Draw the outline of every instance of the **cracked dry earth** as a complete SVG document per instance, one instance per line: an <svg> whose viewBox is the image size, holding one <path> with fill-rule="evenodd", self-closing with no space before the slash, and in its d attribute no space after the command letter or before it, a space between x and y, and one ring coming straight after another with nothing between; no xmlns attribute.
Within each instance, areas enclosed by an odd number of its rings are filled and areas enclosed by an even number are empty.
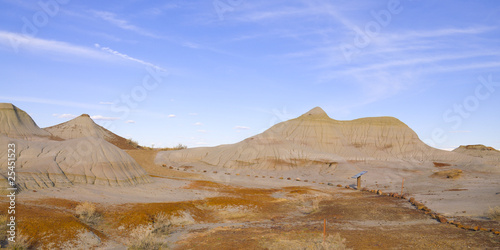
<svg viewBox="0 0 500 250"><path fill-rule="evenodd" d="M500 237L489 232L463 230L449 224L440 223L411 206L407 201L358 191L335 188L288 187L268 189L250 188L205 181L193 181L183 189L218 192L218 196L192 201L152 203L135 203L108 205L98 204L97 210L102 216L96 225L88 225L77 219L74 212L78 202L63 199L49 198L19 202L18 213L18 228L32 239L32 247L45 249L61 247L77 246L113 248L125 248L130 245L132 238L131 232L139 226L154 223L155 215L161 212L171 216L188 215L189 219L169 227L168 231L155 235L158 240L165 242L173 249L273 249L303 247L323 240L323 223L326 218L326 234L331 235L339 235L340 246L355 249L462 249L470 248L487 249L500 248ZM97 241L90 245L76 237L84 230L91 231ZM0 206L7 206L5 199Z"/></svg>

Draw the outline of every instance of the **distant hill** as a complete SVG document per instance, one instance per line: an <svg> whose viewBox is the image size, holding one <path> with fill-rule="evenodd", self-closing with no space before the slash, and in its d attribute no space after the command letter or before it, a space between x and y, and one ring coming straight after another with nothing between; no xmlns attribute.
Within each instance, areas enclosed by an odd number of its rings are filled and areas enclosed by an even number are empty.
<svg viewBox="0 0 500 250"><path fill-rule="evenodd" d="M492 164L495 165L500 166L500 151L499 151L492 147L489 147L479 144L475 145L462 145L452 151L454 152L471 156L484 159L488 164Z"/></svg>
<svg viewBox="0 0 500 250"><path fill-rule="evenodd" d="M426 162L432 164L433 161L451 163L476 161L471 157L464 155L432 148L421 141L415 132L398 119L391 117L378 117L362 118L350 121L342 121L331 119L321 108L317 107L299 117L275 125L264 132L246 139L238 143L207 148L197 148L175 151L159 152L156 159L157 163L172 166L214 166L237 169L289 170L296 169L314 169L325 170L338 164L350 165L375 161L387 163L392 162L399 166L409 163L420 165Z"/></svg>
<svg viewBox="0 0 500 250"><path fill-rule="evenodd" d="M49 132L53 135L65 139L71 139L87 137L92 137L101 138L109 142L122 149L134 149L138 148L138 145L131 143L131 141L119 136L97 124L92 120L88 114L82 114L82 115L71 120L57 125L45 128L43 129Z"/></svg>
<svg viewBox="0 0 500 250"><path fill-rule="evenodd" d="M0 103L0 134L12 138L31 139L35 139L38 137L43 137L48 138L52 136L50 133L38 127L38 126L28 114L14 105L10 103Z"/></svg>

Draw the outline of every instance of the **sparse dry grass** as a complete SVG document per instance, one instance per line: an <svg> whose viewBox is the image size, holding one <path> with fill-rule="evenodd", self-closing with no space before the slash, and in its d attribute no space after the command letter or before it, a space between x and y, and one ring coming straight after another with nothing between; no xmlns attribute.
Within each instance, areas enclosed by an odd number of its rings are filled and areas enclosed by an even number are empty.
<svg viewBox="0 0 500 250"><path fill-rule="evenodd" d="M30 243L33 248L38 248L42 246L50 246L55 249L61 248L65 242L75 240L78 236L75 232L82 230L89 230L89 227L76 218L74 211L75 206L79 203L62 199L40 199L36 201L27 201L16 205L16 219L17 229L22 232L21 237L25 236L28 239L32 239ZM102 239L107 239L107 237L98 231L93 231L96 235ZM1 202L0 206L5 206L7 202Z"/></svg>
<svg viewBox="0 0 500 250"><path fill-rule="evenodd" d="M32 241L27 235L22 232L22 230L18 230L18 231L15 238L15 242L11 242L9 241L7 248L13 250L24 250L29 249L32 245Z"/></svg>
<svg viewBox="0 0 500 250"><path fill-rule="evenodd" d="M323 236L313 237L315 238L295 239L291 240L287 239L280 239L270 245L268 249L275 250L273 249L279 250L283 249L298 250L338 250L347 249L345 243L346 240L340 236L337 232L336 234L327 236L323 243Z"/></svg>
<svg viewBox="0 0 500 250"><path fill-rule="evenodd" d="M132 230L130 237L129 248L127 249L138 250L150 250L168 249L167 243L163 241L154 233L155 229L153 224L152 223L138 226Z"/></svg>
<svg viewBox="0 0 500 250"><path fill-rule="evenodd" d="M91 225L96 225L99 223L101 216L96 210L96 205L87 201L85 202L80 204L76 206L75 211L79 219L86 224Z"/></svg>
<svg viewBox="0 0 500 250"><path fill-rule="evenodd" d="M2 214L1 216L0 214L0 242L2 242L6 240L7 238L7 233L6 233L8 229L7 222L8 224L8 216L6 214Z"/></svg>
<svg viewBox="0 0 500 250"><path fill-rule="evenodd" d="M171 233L172 227L176 226L181 225L193 224L195 221L189 213L185 211L181 211L178 215L170 215L162 211L160 211L153 216L153 220L151 223L140 225L134 228L130 236L129 249L168 249L168 245L166 241L161 239L165 236Z"/></svg>
<svg viewBox="0 0 500 250"><path fill-rule="evenodd" d="M493 208L489 208L487 216L492 220L500 220L500 206L496 206Z"/></svg>

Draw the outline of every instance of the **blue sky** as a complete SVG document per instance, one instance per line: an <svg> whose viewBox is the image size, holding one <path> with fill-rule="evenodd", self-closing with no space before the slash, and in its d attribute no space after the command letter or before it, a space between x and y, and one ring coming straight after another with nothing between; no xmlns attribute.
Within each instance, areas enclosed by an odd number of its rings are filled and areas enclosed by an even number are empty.
<svg viewBox="0 0 500 250"><path fill-rule="evenodd" d="M30 1L0 0L0 102L10 102L31 114L40 127L52 126L84 113L90 114L98 123L125 137L134 139L147 146L174 146L180 143L193 147L234 143L265 130L275 123L298 116L319 105L334 119L345 120L374 116L393 116L408 124L427 144L447 150L463 144L486 144L500 149L500 1L429 1L417 0L357 1L337 0L255 1L239 0L169 1L100 1L52 0Z"/></svg>

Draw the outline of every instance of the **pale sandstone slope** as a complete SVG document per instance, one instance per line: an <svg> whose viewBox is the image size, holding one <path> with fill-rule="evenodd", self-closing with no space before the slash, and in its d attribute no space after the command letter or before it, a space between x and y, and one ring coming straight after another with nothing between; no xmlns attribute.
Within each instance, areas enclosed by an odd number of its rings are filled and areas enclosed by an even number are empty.
<svg viewBox="0 0 500 250"><path fill-rule="evenodd" d="M12 138L31 139L35 139L38 137L44 137L48 138L52 135L50 133L40 128L26 112L18 108L10 103L0 103L0 134Z"/></svg>
<svg viewBox="0 0 500 250"><path fill-rule="evenodd" d="M141 166L136 163L127 153L102 139L90 137L67 140L62 142L56 141L28 141L17 139L13 139L2 136L0 139L0 144L5 145L13 142L16 146L16 152L17 158L16 165L17 185L23 189L34 189L75 184L79 183L118 186L127 186L150 182L150 178ZM7 169L7 151L0 151L0 165L1 173L4 177L8 174L3 170Z"/></svg>
<svg viewBox="0 0 500 250"><path fill-rule="evenodd" d="M491 164L498 166L500 166L500 151L497 150L491 147L487 147L479 144L480 145L463 145L453 150L453 152L456 152L461 154L465 154L470 156L477 157L483 159L486 163Z"/></svg>
<svg viewBox="0 0 500 250"><path fill-rule="evenodd" d="M307 169L324 170L339 164L349 165L353 162L365 162L369 161L384 162L410 163L416 165L438 161L464 164L479 163L480 161L468 156L436 149L429 146L422 142L413 130L397 119L392 117L385 117L363 118L350 121L340 121L331 119L321 108L317 107L297 118L277 124L264 132L235 144L221 146L209 148L198 148L175 151L160 152L155 159L157 163L176 167L189 165L194 166L215 166L227 168L244 168L274 170Z"/></svg>
<svg viewBox="0 0 500 250"><path fill-rule="evenodd" d="M101 138L91 136L61 141L50 140L52 134L39 128L28 114L11 104L1 104L0 112L1 121L0 126L0 144L7 148L7 144L14 143L16 151L16 183L22 189L33 189L74 184L79 183L119 186L132 185L151 182L150 178L145 171L135 160L122 150ZM7 178L7 150L0 150L0 175ZM6 180L3 179L1 185L6 186Z"/></svg>
<svg viewBox="0 0 500 250"><path fill-rule="evenodd" d="M109 142L122 149L134 149L137 147L130 144L128 140L115 134L101 126L97 124L86 114L82 114L82 115L71 120L57 125L45 128L43 129L54 135L64 139L71 139L87 137L92 137L101 138Z"/></svg>

